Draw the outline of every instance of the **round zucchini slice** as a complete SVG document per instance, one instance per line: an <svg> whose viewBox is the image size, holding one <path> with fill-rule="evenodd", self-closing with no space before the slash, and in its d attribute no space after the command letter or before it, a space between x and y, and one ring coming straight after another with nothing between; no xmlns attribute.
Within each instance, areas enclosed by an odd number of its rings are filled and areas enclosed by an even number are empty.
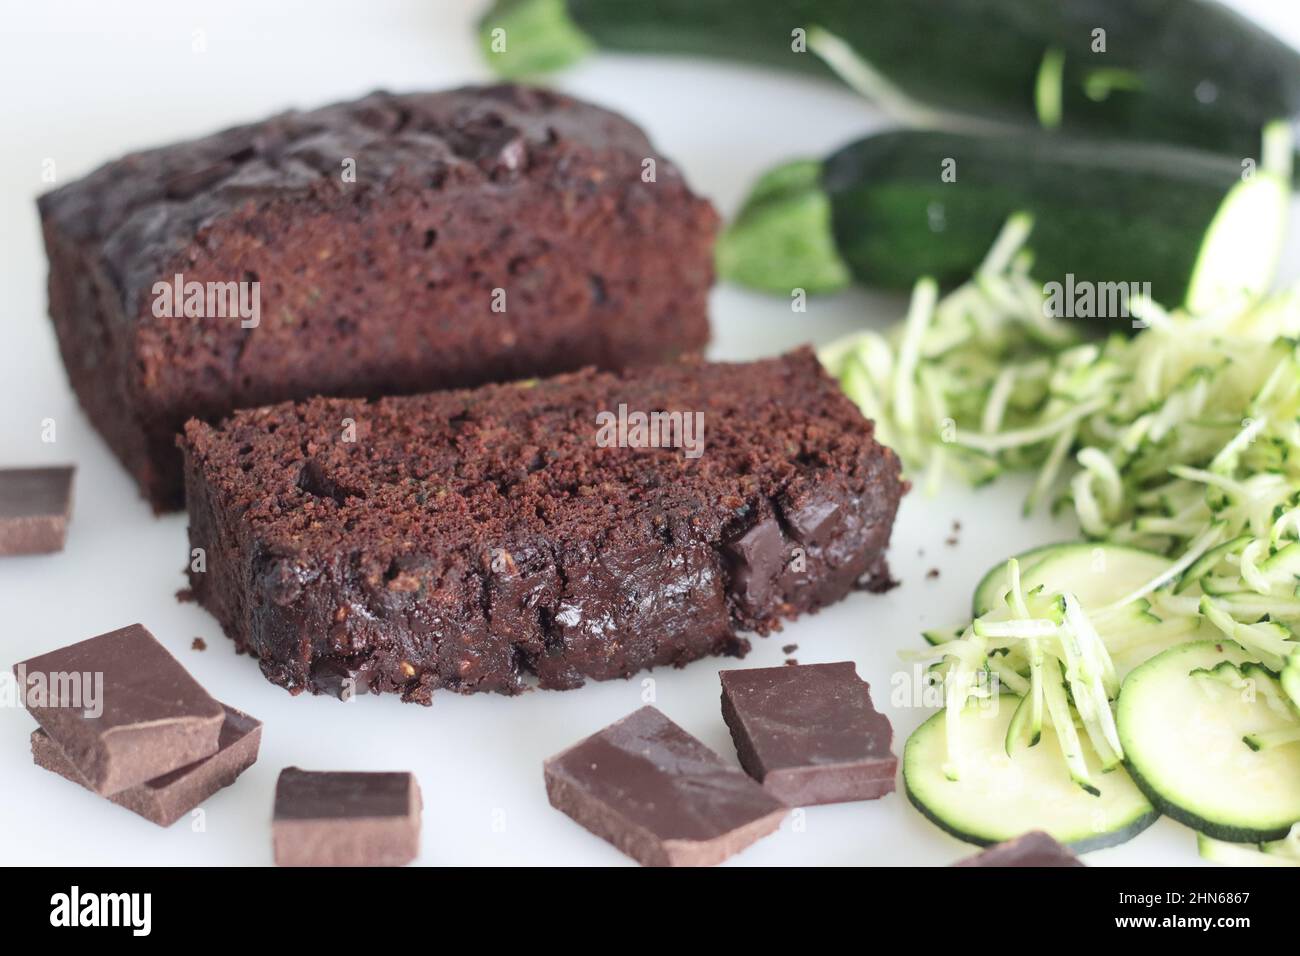
<svg viewBox="0 0 1300 956"><path fill-rule="evenodd" d="M1264 842L1282 839L1300 818L1300 740L1262 747L1259 740L1288 739L1289 732L1300 728L1300 719L1284 705L1277 680L1236 643L1224 640L1191 642L1162 652L1131 672L1121 687L1115 720L1131 776L1159 810L1212 838L1233 842Z"/></svg>
<svg viewBox="0 0 1300 956"><path fill-rule="evenodd" d="M1101 795L1091 795L1071 780L1054 731L1045 725L1039 744L1008 757L1005 748L1007 730L1020 698L1003 694L996 703L978 702L967 705L961 728L963 751L957 780L947 777L946 711L937 712L912 734L904 747L903 778L908 799L932 822L961 840L983 846L1005 841L1032 830L1041 830L1080 853L1125 842L1154 822L1158 813L1121 767L1102 774L1097 758L1084 740L1085 757Z"/></svg>
<svg viewBox="0 0 1300 956"><path fill-rule="evenodd" d="M1167 569L1172 564L1166 556L1127 546L1096 542L1075 542L1049 545L1029 550L1018 556L1023 590L1027 591L1042 584L1049 592L1072 591L1086 612L1095 610L1120 599ZM986 573L976 589L973 602L974 616L978 617L999 604L1009 587L1005 562L1001 562Z"/></svg>

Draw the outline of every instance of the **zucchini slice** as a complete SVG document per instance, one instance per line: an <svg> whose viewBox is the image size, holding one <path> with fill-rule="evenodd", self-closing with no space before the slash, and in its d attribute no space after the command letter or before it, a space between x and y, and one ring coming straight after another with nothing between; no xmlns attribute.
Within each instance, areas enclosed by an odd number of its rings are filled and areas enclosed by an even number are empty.
<svg viewBox="0 0 1300 956"><path fill-rule="evenodd" d="M1027 591L1041 585L1049 593L1071 591L1086 611L1093 612L1121 599L1144 583L1155 578L1170 567L1171 561L1162 555L1128 546L1102 543L1074 542L1038 547L1016 557L1020 564L1023 589ZM985 574L976 589L973 601L973 615L977 617L1000 605L1009 586L1005 560Z"/></svg>
<svg viewBox="0 0 1300 956"><path fill-rule="evenodd" d="M995 708L984 702L967 705L960 729L962 751L960 779L947 778L946 710L936 713L918 728L906 742L903 759L903 781L908 798L929 820L961 840L983 846L1005 841L1032 830L1042 830L1079 852L1124 843L1155 821L1158 813L1121 768L1101 774L1098 759L1084 738L1080 743L1100 795L1092 796L1069 777L1055 731L1047 724L1037 745L1016 750L1014 758L1007 755L1004 742L1020 700L1013 695L1001 695Z"/></svg>
<svg viewBox="0 0 1300 956"><path fill-rule="evenodd" d="M1010 586L1006 573L1007 561L1002 560L988 570L977 585L972 599L972 617L977 618L1000 605ZM1058 549L1073 547L1074 543L1044 545L1030 549L1015 556L1019 564L1023 582L1027 581L1030 573L1043 557L1049 555Z"/></svg>
<svg viewBox="0 0 1300 956"><path fill-rule="evenodd" d="M1297 845L1291 840L1276 841L1257 845L1226 842L1197 833L1198 854L1206 860L1230 866L1277 867L1300 867L1300 856L1297 852Z"/></svg>
<svg viewBox="0 0 1300 956"><path fill-rule="evenodd" d="M1248 746L1246 739L1272 739L1300 729L1300 719L1281 704L1280 689L1259 683L1275 680L1237 644L1226 640L1194 642L1171 648L1136 668L1123 682L1115 717L1128 768L1135 782L1161 811L1214 839L1241 843L1280 840L1300 818L1300 741L1274 746ZM1253 684L1250 689L1234 685L1233 675L1245 674Z"/></svg>

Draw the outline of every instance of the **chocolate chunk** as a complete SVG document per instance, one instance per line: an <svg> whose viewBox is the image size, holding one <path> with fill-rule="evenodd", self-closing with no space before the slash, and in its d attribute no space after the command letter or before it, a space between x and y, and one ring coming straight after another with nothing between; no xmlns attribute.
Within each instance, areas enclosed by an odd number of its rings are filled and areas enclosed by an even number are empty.
<svg viewBox="0 0 1300 956"><path fill-rule="evenodd" d="M546 761L544 771L551 804L643 865L691 866L716 864L777 829L787 810L781 803L652 706L646 706Z"/></svg>
<svg viewBox="0 0 1300 956"><path fill-rule="evenodd" d="M885 593L899 586L900 582L892 577L886 556L882 553L877 558L865 574L859 580L859 586L873 593Z"/></svg>
<svg viewBox="0 0 1300 956"><path fill-rule="evenodd" d="M805 545L819 547L830 543L839 527L842 517L841 502L831 495L805 495L797 495L791 500L782 502L782 512L795 539Z"/></svg>
<svg viewBox="0 0 1300 956"><path fill-rule="evenodd" d="M723 717L731 731L742 766L770 792L793 807L878 798L894 790L897 759L891 751L892 729L887 718L874 709L867 684L857 676L852 662L721 671Z"/></svg>
<svg viewBox="0 0 1300 956"><path fill-rule="evenodd" d="M446 134L448 144L456 155L475 163L488 173L514 172L527 167L528 146L524 131L506 123L500 114L491 112L474 116L457 118Z"/></svg>
<svg viewBox="0 0 1300 956"><path fill-rule="evenodd" d="M272 830L275 862L282 866L403 866L416 858L419 851L422 800L416 777L406 772L308 772L291 766L281 772L276 788Z"/></svg>
<svg viewBox="0 0 1300 956"><path fill-rule="evenodd" d="M786 565L786 541L778 523L774 518L766 518L759 521L738 537L728 543L726 549L734 569L732 591L745 608L760 608L773 599L777 581Z"/></svg>
<svg viewBox="0 0 1300 956"><path fill-rule="evenodd" d="M149 781L112 794L108 799L160 826L168 827L217 792L230 785L256 760L260 744L262 722L223 704L225 714L216 754ZM73 764L43 729L37 729L30 735L34 763L88 789L94 790Z"/></svg>
<svg viewBox="0 0 1300 956"><path fill-rule="evenodd" d="M1016 838L990 847L978 854L960 861L954 866L963 867L1080 867L1085 865L1067 848L1063 846L1045 832L1031 831Z"/></svg>
<svg viewBox="0 0 1300 956"><path fill-rule="evenodd" d="M21 662L14 667L27 709L95 792L106 796L141 784L216 753L225 711L142 625L136 624Z"/></svg>
<svg viewBox="0 0 1300 956"><path fill-rule="evenodd" d="M63 550L71 508L74 467L9 469L0 470L0 555L25 555L57 552Z"/></svg>
<svg viewBox="0 0 1300 956"><path fill-rule="evenodd" d="M366 669L335 658L319 658L313 664L311 671L311 685L315 693L325 694L346 701L356 696L368 693L370 675Z"/></svg>

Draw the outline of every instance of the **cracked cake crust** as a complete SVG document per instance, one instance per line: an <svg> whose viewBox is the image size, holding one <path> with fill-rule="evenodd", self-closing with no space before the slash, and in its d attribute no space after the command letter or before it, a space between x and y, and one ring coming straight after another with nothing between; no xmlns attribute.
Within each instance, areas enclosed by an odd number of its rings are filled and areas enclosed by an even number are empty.
<svg viewBox="0 0 1300 956"><path fill-rule="evenodd" d="M182 479L174 438L189 417L216 420L235 409L321 394L378 396L474 385L594 366L613 369L701 350L708 338L706 310L717 216L635 126L617 115L557 93L505 84L407 96L382 93L308 112L292 112L188 142L131 154L39 198L48 261L50 310L67 373L84 409L158 511L181 507ZM256 327L245 328L240 316L154 316L155 283L185 282L258 283L261 311ZM648 160L654 160L654 182L642 180Z"/></svg>

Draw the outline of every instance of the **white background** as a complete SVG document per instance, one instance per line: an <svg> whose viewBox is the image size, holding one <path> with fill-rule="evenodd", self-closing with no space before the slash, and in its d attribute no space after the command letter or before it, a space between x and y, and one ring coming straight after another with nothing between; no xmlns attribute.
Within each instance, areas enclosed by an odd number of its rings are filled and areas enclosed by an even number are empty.
<svg viewBox="0 0 1300 956"><path fill-rule="evenodd" d="M208 613L175 599L188 549L183 514L156 520L82 414L66 382L46 313L46 268L35 205L44 160L53 159L62 183L130 150L195 136L290 107L313 107L372 91L433 89L488 79L471 25L482 3L445 0L130 2L30 0L7 3L0 17L0 328L0 466L76 462L77 504L65 553L43 558L0 558L0 666L137 621L149 627L215 696L265 721L261 758L235 785L206 802L206 831L194 832L186 820L165 831L32 765L27 742L33 723L23 709L0 707L0 863L269 864L271 795L280 769L412 769L424 793L423 864L621 864L627 859L546 804L542 759L641 705L642 676L565 693L533 692L518 698L437 694L432 708L401 704L396 698L294 698L263 680L253 660L238 656ZM866 104L832 84L699 61L602 55L558 78L555 85L630 116L683 168L692 184L729 216L758 172L793 155L819 155L881 122ZM853 659L885 707L899 648L917 645L920 628L962 622L974 583L989 565L1030 545L1071 536L1073 528L1020 518L1021 484L1010 481L977 493L952 487L933 499L913 491L900 511L891 559L902 586L885 596L859 594L756 644L744 666L778 665L785 643L803 663ZM802 832L789 824L731 861L731 865L946 864L973 851L923 820L899 793L882 800L809 809ZM806 314L792 314L786 302L719 287L712 298L715 358L744 359L897 319L900 300L856 293L814 301ZM735 756L718 705L718 660L653 673L659 708L730 760ZM1196 864L1192 832L1164 819L1129 844L1088 855L1089 864ZM1238 4L1300 46L1300 11L1284 0ZM926 711L891 708L897 750ZM57 420L57 444L41 443L40 422ZM956 547L944 544L957 518L963 525ZM206 653L190 650L195 635L207 639ZM206 50L194 51L195 31L202 31ZM1286 271L1299 260L1292 242Z"/></svg>

